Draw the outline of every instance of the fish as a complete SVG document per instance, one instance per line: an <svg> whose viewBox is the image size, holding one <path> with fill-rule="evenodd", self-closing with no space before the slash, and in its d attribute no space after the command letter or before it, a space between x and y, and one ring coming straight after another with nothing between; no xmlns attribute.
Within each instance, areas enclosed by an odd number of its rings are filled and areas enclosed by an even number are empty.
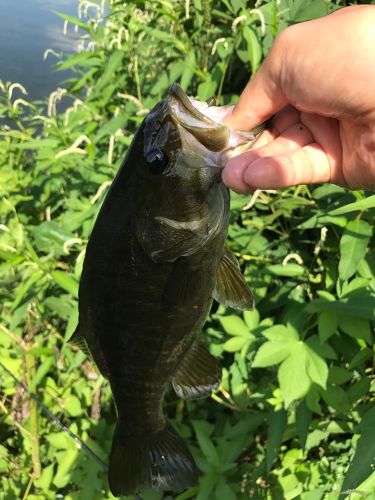
<svg viewBox="0 0 375 500"><path fill-rule="evenodd" d="M222 181L221 174L227 158L239 148L248 148L258 135L250 132L236 132L215 120L222 115L224 109L190 99L178 84L173 84L166 95L147 115L137 131L121 166L101 207L87 245L79 291L79 323L71 340L91 354L100 371L109 381L116 408L117 418L109 461L109 487L114 496L134 494L146 488L179 492L198 483L199 471L187 446L166 418L163 411L163 401L167 390L171 385L179 398L192 399L209 396L220 384L221 372L219 361L210 354L201 337L201 332L214 299L227 306L244 310L253 308L253 295L240 271L236 257L225 247L229 218L229 191Z"/></svg>

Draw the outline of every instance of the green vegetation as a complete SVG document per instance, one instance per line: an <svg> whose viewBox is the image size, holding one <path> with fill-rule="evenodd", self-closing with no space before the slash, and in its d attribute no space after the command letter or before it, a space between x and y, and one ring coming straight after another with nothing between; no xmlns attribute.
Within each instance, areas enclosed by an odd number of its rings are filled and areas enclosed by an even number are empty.
<svg viewBox="0 0 375 500"><path fill-rule="evenodd" d="M114 0L104 15L99 4L81 3L82 18L67 18L69 30L76 24L83 33L82 51L58 62L59 69L72 69L76 76L64 84L67 110L59 113L59 93L50 96L48 106L29 102L18 84L0 83L0 117L7 122L0 129L0 290L2 306L0 332L0 499L111 499L104 470L45 415L28 393L34 394L60 421L83 440L103 461L107 461L115 417L109 387L85 354L67 342L77 322L77 292L86 243L98 210L137 126L173 81L179 81L188 93L202 99L218 94L222 103L234 101L252 72L256 70L278 32L289 24L322 15L340 6L339 2L290 0L247 2L240 0L206 0L126 2ZM205 338L224 366L222 388L209 399L186 404L169 393L165 410L189 445L202 472L200 487L166 498L187 499L303 499L374 498L375 484L374 334L375 314L375 243L373 229L375 194L328 185L257 193L250 199L233 195L229 241L256 296L256 311L241 314L215 306L205 329ZM144 500L162 499L163 493L142 492ZM25 385L18 386L2 364Z"/></svg>

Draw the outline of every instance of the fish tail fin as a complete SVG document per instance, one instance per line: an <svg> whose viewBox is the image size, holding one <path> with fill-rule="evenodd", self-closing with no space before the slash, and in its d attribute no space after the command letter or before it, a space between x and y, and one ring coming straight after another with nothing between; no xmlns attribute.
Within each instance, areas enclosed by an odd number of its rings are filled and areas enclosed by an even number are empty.
<svg viewBox="0 0 375 500"><path fill-rule="evenodd" d="M111 492L115 496L134 494L145 488L152 488L156 490L171 490L176 492L181 491L198 483L198 470L192 456L184 442L169 424L160 432L147 436L126 436L123 430L123 425L118 422L113 440L109 468L109 484Z"/></svg>

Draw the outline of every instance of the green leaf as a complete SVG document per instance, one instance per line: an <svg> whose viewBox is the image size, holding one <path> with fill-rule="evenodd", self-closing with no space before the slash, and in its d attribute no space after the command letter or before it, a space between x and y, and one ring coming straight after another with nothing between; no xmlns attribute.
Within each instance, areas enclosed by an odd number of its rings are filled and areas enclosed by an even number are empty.
<svg viewBox="0 0 375 500"><path fill-rule="evenodd" d="M219 457L215 447L212 442L209 435L210 431L210 427L208 423L204 421L196 420L192 422L197 438L200 447L202 451L206 457L209 463L218 467L220 463Z"/></svg>
<svg viewBox="0 0 375 500"><path fill-rule="evenodd" d="M58 63L58 69L61 71L66 70L78 65L86 67L93 66L99 66L101 63L100 58L96 57L94 53L85 51L83 51L76 54L70 55L64 62Z"/></svg>
<svg viewBox="0 0 375 500"><path fill-rule="evenodd" d="M30 150L45 149L51 148L52 149L58 147L59 143L59 141L55 139L32 139L34 140L26 141L22 142L17 145L17 149L21 150L26 149Z"/></svg>
<svg viewBox="0 0 375 500"><path fill-rule="evenodd" d="M327 341L331 336L335 334L338 327L338 315L331 311L324 311L319 314L318 319L318 326L319 338L322 343Z"/></svg>
<svg viewBox="0 0 375 500"><path fill-rule="evenodd" d="M339 275L342 280L348 280L356 271L360 262L366 254L367 246L372 233L372 227L366 222L362 220L349 221L346 227L340 242L340 252Z"/></svg>
<svg viewBox="0 0 375 500"><path fill-rule="evenodd" d="M75 444L71 437L66 433L64 432L50 432L46 437L47 441L55 448L58 450L62 450L75 449Z"/></svg>
<svg viewBox="0 0 375 500"><path fill-rule="evenodd" d="M76 417L82 414L82 409L81 404L77 396L72 395L70 394L64 399L63 403L64 407L67 411L72 417Z"/></svg>
<svg viewBox="0 0 375 500"><path fill-rule="evenodd" d="M275 325L263 331L262 334L269 340L273 342L279 342L283 343L300 341L298 335L293 328L288 328L283 325Z"/></svg>
<svg viewBox="0 0 375 500"><path fill-rule="evenodd" d="M339 412L344 413L348 411L350 407L349 399L345 390L338 386L328 386L326 390L320 390L323 398L328 405L332 407Z"/></svg>
<svg viewBox="0 0 375 500"><path fill-rule="evenodd" d="M306 451L308 451L313 448L317 447L320 443L328 438L329 434L326 430L323 431L319 429L315 429L317 430L312 431L308 436L306 444Z"/></svg>
<svg viewBox="0 0 375 500"><path fill-rule="evenodd" d="M284 264L286 265L281 264L277 264L269 266L267 266L266 271L274 275L279 276L290 277L294 277L303 276L305 273L305 268L298 264L290 263Z"/></svg>
<svg viewBox="0 0 375 500"><path fill-rule="evenodd" d="M186 57L184 62L185 62L183 71L181 76L180 83L181 87L186 91L188 88L194 75L195 68L196 64L195 52L192 50L190 50Z"/></svg>
<svg viewBox="0 0 375 500"><path fill-rule="evenodd" d="M44 303L54 314L58 315L61 319L66 320L68 319L71 313L72 309L72 305L68 299L68 295L62 295L58 297L52 296L47 297L44 301Z"/></svg>
<svg viewBox="0 0 375 500"><path fill-rule="evenodd" d="M277 364L285 360L285 359L290 353L290 344L284 344L280 342L274 342L268 341L261 346L258 350L252 364L253 368L265 367Z"/></svg>
<svg viewBox="0 0 375 500"><path fill-rule="evenodd" d="M307 21L316 18L324 16L328 14L330 5L329 3L323 0L315 0L311 2L306 2L306 0L294 0L291 4L290 14L290 18L294 23Z"/></svg>
<svg viewBox="0 0 375 500"><path fill-rule="evenodd" d="M72 24L77 26L86 31L90 31L89 26L85 22L78 18L74 16L57 12L55 12L56 15Z"/></svg>
<svg viewBox="0 0 375 500"><path fill-rule="evenodd" d="M357 339L361 339L365 340L369 344L371 344L372 340L371 328L368 320L358 318L354 318L349 316L341 316L340 318L339 325L340 329L345 333L350 336Z"/></svg>
<svg viewBox="0 0 375 500"><path fill-rule="evenodd" d="M351 316L364 319L375 320L375 297L369 294L362 297L346 297L339 300L332 301L328 301L320 299L315 299L305 306L305 310L308 312L314 312L331 311L341 315Z"/></svg>
<svg viewBox="0 0 375 500"><path fill-rule="evenodd" d="M368 197L358 201L351 203L339 208L332 210L328 212L330 215L340 215L349 213L354 211L358 211L360 210L362 211L371 208L375 208L375 195L372 195Z"/></svg>
<svg viewBox="0 0 375 500"><path fill-rule="evenodd" d="M252 337L249 332L249 328L245 323L239 316L233 315L226 316L219 316L219 320L224 329L227 334L235 336L242 336L247 338Z"/></svg>
<svg viewBox="0 0 375 500"><path fill-rule="evenodd" d="M249 328L250 331L254 329L259 325L260 317L259 312L255 309L251 311L244 311L243 315L246 324Z"/></svg>
<svg viewBox="0 0 375 500"><path fill-rule="evenodd" d="M198 89L198 99L204 101L208 99L216 93L216 88L217 84L216 83L211 76L212 75L206 75L205 81L199 84Z"/></svg>
<svg viewBox="0 0 375 500"><path fill-rule="evenodd" d="M227 500L237 500L237 496L232 489L225 481L225 480L222 476L218 478L215 489L215 498L219 498Z"/></svg>
<svg viewBox="0 0 375 500"><path fill-rule="evenodd" d="M302 448L305 448L309 428L312 418L312 414L310 409L309 409L303 400L298 406L296 410L296 426L297 432Z"/></svg>
<svg viewBox="0 0 375 500"><path fill-rule="evenodd" d="M290 406L290 403L305 396L309 390L311 384L311 380L306 371L306 349L303 343L302 342L294 344L292 353L281 363L278 372L278 377L280 388L286 407Z"/></svg>
<svg viewBox="0 0 375 500"><path fill-rule="evenodd" d="M367 347L362 349L352 358L349 365L349 369L353 369L358 367L360 366L368 360L372 359L373 357L373 350Z"/></svg>
<svg viewBox="0 0 375 500"><path fill-rule="evenodd" d="M334 224L340 227L345 227L347 222L346 217L336 217L327 215L320 213L314 215L296 227L301 230L304 229L309 229L314 228L321 227Z"/></svg>
<svg viewBox="0 0 375 500"><path fill-rule="evenodd" d="M71 309L71 313L68 320L64 337L64 341L65 341L71 337L71 336L74 332L75 331L78 324L79 315L78 312L78 305L76 301L73 304L74 307Z"/></svg>
<svg viewBox="0 0 375 500"><path fill-rule="evenodd" d="M223 346L224 350L225 350L229 352L236 352L241 350L246 344L250 345L251 341L254 337L249 335L248 338L247 338L243 336L237 336L232 338L225 342Z"/></svg>
<svg viewBox="0 0 375 500"><path fill-rule="evenodd" d="M54 464L49 465L43 468L40 478L34 480L34 483L37 488L39 488L45 492L47 492L50 487L53 478L54 472Z"/></svg>
<svg viewBox="0 0 375 500"><path fill-rule="evenodd" d="M50 253L52 251L56 254L60 254L64 253L63 247L66 242L74 237L74 235L60 224L54 221L47 221L40 224L33 229L33 235L35 243L37 249L46 253Z"/></svg>
<svg viewBox="0 0 375 500"><path fill-rule="evenodd" d="M352 491L358 488L360 484L370 477L374 471L375 449L375 408L371 408L362 418L361 425L360 423L361 436L357 444L356 451L352 461L344 479L341 490L341 494L344 494L348 491Z"/></svg>
<svg viewBox="0 0 375 500"><path fill-rule="evenodd" d="M13 301L12 306L12 310L16 309L25 297L27 293L36 283L40 281L43 275L43 272L39 270L35 270L35 272L19 286L16 290L16 294Z"/></svg>
<svg viewBox="0 0 375 500"><path fill-rule="evenodd" d="M333 359L333 360L337 359L337 355L336 353L328 343L322 343L317 335L313 335L307 339L306 344L315 352L323 358L328 359Z"/></svg>
<svg viewBox="0 0 375 500"><path fill-rule="evenodd" d="M291 500L298 497L302 492L303 487L300 481L295 474L286 473L279 477L279 482L283 490L283 498L286 500Z"/></svg>
<svg viewBox="0 0 375 500"><path fill-rule="evenodd" d="M121 69L122 65L121 63L124 55L122 50L115 50L111 55L106 65L103 73L100 79L97 83L95 90L96 93L100 91L113 79L116 72Z"/></svg>
<svg viewBox="0 0 375 500"><path fill-rule="evenodd" d="M347 395L349 400L352 404L358 403L361 399L369 394L371 384L369 378L364 376L359 380L352 385L347 391Z"/></svg>
<svg viewBox="0 0 375 500"><path fill-rule="evenodd" d="M300 497L300 500L322 500L324 495L324 492L320 489L313 489L315 490L310 490L306 492L301 493Z"/></svg>
<svg viewBox="0 0 375 500"><path fill-rule="evenodd" d="M270 417L267 436L267 443L266 454L265 458L267 470L270 471L274 460L277 456L287 424L287 413L284 409L280 409L282 410L272 412Z"/></svg>
<svg viewBox="0 0 375 500"><path fill-rule="evenodd" d="M199 484L199 490L195 500L209 500L213 489L217 481L219 473L218 470L212 469L204 475Z"/></svg>
<svg viewBox="0 0 375 500"><path fill-rule="evenodd" d="M333 385L340 385L347 382L351 379L353 374L350 371L343 367L333 365L333 366L330 367L329 372L328 382Z"/></svg>
<svg viewBox="0 0 375 500"><path fill-rule="evenodd" d="M29 391L35 391L38 386L53 366L55 361L54 354L55 354L52 349L44 348L38 348L43 349L42 354L48 354L48 357L42 358L42 362L40 363L34 376L31 383L29 385ZM29 353L34 353L33 349L27 352ZM35 357L39 354L35 353Z"/></svg>
<svg viewBox="0 0 375 500"><path fill-rule="evenodd" d="M253 75L258 69L260 65L262 57L262 47L256 34L253 29L247 26L243 26L243 35L247 43L248 52L251 69Z"/></svg>
<svg viewBox="0 0 375 500"><path fill-rule="evenodd" d="M362 482L355 491L351 493L351 500L363 500L363 491L367 496L368 493L371 495L368 495L366 500L374 500L375 498L375 493L372 493L372 497L370 492L375 492L375 471L369 476L369 477Z"/></svg>
<svg viewBox="0 0 375 500"><path fill-rule="evenodd" d="M78 296L78 290L79 286L77 281L72 275L59 270L51 271L51 275L56 283L63 289L77 298Z"/></svg>
<svg viewBox="0 0 375 500"><path fill-rule="evenodd" d="M71 472L73 465L77 458L78 450L75 448L58 454L58 465L57 472L53 479L53 484L59 488L65 487L69 482L71 476Z"/></svg>
<svg viewBox="0 0 375 500"><path fill-rule="evenodd" d="M320 395L317 387L318 386L312 385L308 393L305 398L306 406L313 412L319 415L321 415L322 412L320 404L319 405Z"/></svg>
<svg viewBox="0 0 375 500"><path fill-rule="evenodd" d="M102 138L107 137L114 133L118 130L124 128L127 122L128 118L127 116L121 115L122 116L118 116L107 122L97 131L95 138L95 142L99 142Z"/></svg>
<svg viewBox="0 0 375 500"><path fill-rule="evenodd" d="M305 344L306 362L306 371L311 380L311 381L324 388L326 388L327 381L328 377L328 367L324 359L321 357Z"/></svg>

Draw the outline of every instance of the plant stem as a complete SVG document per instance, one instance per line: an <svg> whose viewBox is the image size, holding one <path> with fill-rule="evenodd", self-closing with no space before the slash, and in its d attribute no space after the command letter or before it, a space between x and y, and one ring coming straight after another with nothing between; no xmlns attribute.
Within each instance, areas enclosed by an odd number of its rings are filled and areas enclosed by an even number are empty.
<svg viewBox="0 0 375 500"><path fill-rule="evenodd" d="M22 498L22 500L26 500L27 497L30 491L34 478L32 477L31 476L27 486L24 494Z"/></svg>
<svg viewBox="0 0 375 500"><path fill-rule="evenodd" d="M138 60L138 56L135 56L134 59L134 73L137 91L137 96L138 100L142 103L142 100L141 87L139 75Z"/></svg>
<svg viewBox="0 0 375 500"><path fill-rule="evenodd" d="M32 450L33 474L34 478L39 478L41 473L40 453L39 442L39 426L38 417L37 404L35 400L31 398L29 401L30 423L30 427ZM31 353L26 352L26 361L27 383L28 387L30 387L34 378L35 374L35 358Z"/></svg>

